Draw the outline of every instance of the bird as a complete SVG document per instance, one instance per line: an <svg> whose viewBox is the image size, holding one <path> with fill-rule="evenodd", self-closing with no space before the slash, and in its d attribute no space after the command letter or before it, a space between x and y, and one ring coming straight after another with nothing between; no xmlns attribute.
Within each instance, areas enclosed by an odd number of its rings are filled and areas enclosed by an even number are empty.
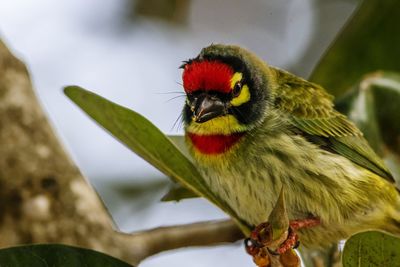
<svg viewBox="0 0 400 267"><path fill-rule="evenodd" d="M271 66L251 52L239 46L220 44L211 44L201 50L196 57L182 62L182 83L186 98L182 113L186 144L196 166L203 177L210 191L224 201L237 215L241 221L254 228L266 221L278 198L281 188L285 188L285 201L290 220L297 222L310 220L314 226L298 229L296 233L304 246L311 248L322 248L344 239L358 232L376 230L400 236L400 196L393 177L383 160L375 153L354 123L335 109L332 96L322 87L281 69Z"/></svg>

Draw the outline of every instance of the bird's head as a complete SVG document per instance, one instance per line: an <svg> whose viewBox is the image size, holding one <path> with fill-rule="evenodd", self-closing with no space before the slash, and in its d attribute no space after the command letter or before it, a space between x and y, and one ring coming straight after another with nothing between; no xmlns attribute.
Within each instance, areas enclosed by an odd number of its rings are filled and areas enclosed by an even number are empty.
<svg viewBox="0 0 400 267"><path fill-rule="evenodd" d="M234 136L242 134L252 129L262 122L265 116L265 112L268 106L270 80L272 76L267 65L251 53L244 49L236 46L218 45L212 45L203 49L197 57L187 61L182 65L183 71L183 86L187 96L183 114L186 132L190 135L203 136Z"/></svg>

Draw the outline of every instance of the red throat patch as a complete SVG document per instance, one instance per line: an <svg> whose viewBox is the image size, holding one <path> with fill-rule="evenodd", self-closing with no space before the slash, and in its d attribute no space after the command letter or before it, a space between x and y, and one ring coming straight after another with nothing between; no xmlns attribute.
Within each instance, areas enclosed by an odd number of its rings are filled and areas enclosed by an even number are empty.
<svg viewBox="0 0 400 267"><path fill-rule="evenodd" d="M194 147L200 152L204 154L213 155L220 154L225 152L240 140L244 133L236 133L229 135L200 135L191 133L187 133L187 134L191 141Z"/></svg>
<svg viewBox="0 0 400 267"><path fill-rule="evenodd" d="M218 91L222 93L229 93L231 90L231 86L230 81L234 72L230 66L226 64L216 60L212 61L205 60L203 61L196 61L189 63L185 66L182 78L183 78L183 86L186 93L190 93L199 90L203 90L207 91L211 90Z"/></svg>

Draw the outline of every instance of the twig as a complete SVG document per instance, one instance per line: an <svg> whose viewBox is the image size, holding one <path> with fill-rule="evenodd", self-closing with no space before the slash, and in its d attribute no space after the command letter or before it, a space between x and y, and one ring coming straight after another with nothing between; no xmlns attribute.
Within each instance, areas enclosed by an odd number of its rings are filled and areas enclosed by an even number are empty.
<svg viewBox="0 0 400 267"><path fill-rule="evenodd" d="M207 246L225 243L230 243L242 239L244 236L237 226L230 220L222 220L220 221L211 221L182 225L166 227L162 227L146 231L130 234L132 235L122 234L119 237L119 241L121 246L135 254L135 258L139 262L148 257L164 251L191 246Z"/></svg>

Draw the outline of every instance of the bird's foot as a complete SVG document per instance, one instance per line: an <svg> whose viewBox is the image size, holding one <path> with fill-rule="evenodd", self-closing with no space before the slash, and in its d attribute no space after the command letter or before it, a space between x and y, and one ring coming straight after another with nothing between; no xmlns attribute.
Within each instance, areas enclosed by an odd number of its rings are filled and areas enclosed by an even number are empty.
<svg viewBox="0 0 400 267"><path fill-rule="evenodd" d="M272 250L266 245L259 242L252 238L245 239L245 245L247 253L251 255L255 264L259 267L269 267L274 266L277 264L280 266L300 266L300 261L298 255L292 250L289 248L296 248L299 244L297 235L291 230L289 230L288 237L276 250ZM263 225L266 226L267 222Z"/></svg>
<svg viewBox="0 0 400 267"><path fill-rule="evenodd" d="M298 236L296 230L308 228L316 226L320 224L320 219L315 217L310 218L290 221L289 226L287 237L275 250L271 250L269 247L274 240L272 240L272 227L268 222L262 223L255 228L252 232L249 238L245 239L245 245L247 253L251 255L255 259L260 256L263 252L262 251L266 248L270 254L275 255L280 255L285 253L289 250L293 248L297 248L300 244Z"/></svg>
<svg viewBox="0 0 400 267"><path fill-rule="evenodd" d="M252 256L254 263L259 267L266 267L270 266L270 258L267 252L262 245L251 238L247 238L246 240L245 238L245 247L248 254Z"/></svg>

